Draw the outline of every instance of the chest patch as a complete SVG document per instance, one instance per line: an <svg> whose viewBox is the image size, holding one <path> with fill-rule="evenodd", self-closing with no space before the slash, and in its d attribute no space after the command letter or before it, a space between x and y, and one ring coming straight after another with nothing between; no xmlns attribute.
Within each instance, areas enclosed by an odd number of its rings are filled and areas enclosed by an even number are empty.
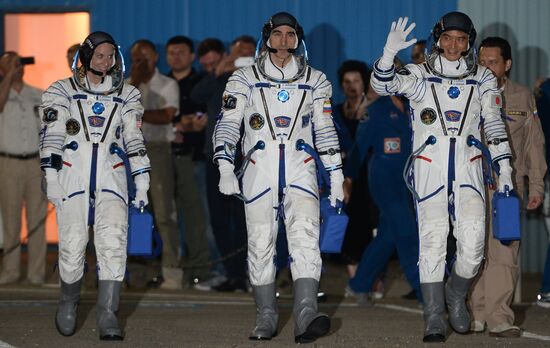
<svg viewBox="0 0 550 348"><path fill-rule="evenodd" d="M100 116L89 116L88 119L88 121L91 127L103 127L105 120L105 118Z"/></svg>
<svg viewBox="0 0 550 348"><path fill-rule="evenodd" d="M430 108L426 108L422 110L420 116L422 123L426 125L430 125L434 123L436 119L436 113L434 109Z"/></svg>
<svg viewBox="0 0 550 348"><path fill-rule="evenodd" d="M290 96L289 92L285 90L282 90L277 93L277 98L279 101L284 103L289 100Z"/></svg>
<svg viewBox="0 0 550 348"><path fill-rule="evenodd" d="M454 110L449 110L444 112L447 121L453 122L457 122L460 120L461 116L462 113L458 111Z"/></svg>
<svg viewBox="0 0 550 348"><path fill-rule="evenodd" d="M72 118L66 122L66 131L69 135L73 136L79 133L80 129L80 125L76 119Z"/></svg>
<svg viewBox="0 0 550 348"><path fill-rule="evenodd" d="M279 116L274 118L275 124L278 128L288 128L290 124L291 120L291 118L286 116Z"/></svg>
<svg viewBox="0 0 550 348"><path fill-rule="evenodd" d="M454 99L458 98L460 94L460 90L459 87L455 86L451 86L448 90L447 92L448 96L452 99Z"/></svg>
<svg viewBox="0 0 550 348"><path fill-rule="evenodd" d="M100 115L104 112L105 108L104 104L99 102L95 102L92 107L92 110L96 115Z"/></svg>
<svg viewBox="0 0 550 348"><path fill-rule="evenodd" d="M258 113L255 113L251 115L249 119L249 123L250 127L254 130L259 130L264 127L265 122L264 118Z"/></svg>
<svg viewBox="0 0 550 348"><path fill-rule="evenodd" d="M393 138L384 138L384 153L387 154L396 154L401 153L400 138L396 137L391 137Z"/></svg>

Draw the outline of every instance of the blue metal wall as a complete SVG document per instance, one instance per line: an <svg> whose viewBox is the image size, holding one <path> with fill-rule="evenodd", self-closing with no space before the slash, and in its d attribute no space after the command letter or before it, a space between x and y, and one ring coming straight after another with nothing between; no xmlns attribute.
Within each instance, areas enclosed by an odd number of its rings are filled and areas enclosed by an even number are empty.
<svg viewBox="0 0 550 348"><path fill-rule="evenodd" d="M273 13L284 10L293 13L304 27L311 62L313 66L324 71L335 86L334 93L335 101L341 100L342 94L337 86L336 73L339 64L346 59L361 59L371 64L381 53L391 21L400 16L409 16L418 24L413 33L418 39L427 38L434 23L443 13L459 9L470 15L476 25L480 36L501 35L510 39L514 49L514 68L511 77L525 84L531 85L536 76L548 75L549 70L550 41L545 36L550 30L550 1L544 0L439 0L389 0L385 1L361 0L281 0L277 1L245 0L59 0L0 0L0 12L51 12L83 10L91 12L91 30L103 30L112 33L122 47L127 59L130 45L137 39L147 38L156 43L161 53L160 71L168 70L164 62L163 46L167 39L174 35L187 35L197 42L207 37L218 37L228 44L234 38L243 34L259 37L262 25ZM523 270L528 271L541 271L545 256L546 238L540 219L528 219L524 222L528 233L522 247L524 257ZM405 62L409 61L410 49L398 56ZM4 36L0 35L1 47ZM45 42L55 38L44 38Z"/></svg>
<svg viewBox="0 0 550 348"><path fill-rule="evenodd" d="M137 39L147 38L156 43L162 53L164 43L173 35L181 34L191 37L196 43L207 37L217 37L228 44L236 37L243 34L259 37L263 23L275 12L284 10L293 13L304 27L310 59L313 66L324 71L335 86L335 100L341 100L341 90L337 88L336 71L341 62L346 59L359 59L371 63L380 55L392 20L399 16L408 15L417 22L417 27L413 33L420 38L427 38L433 24L443 13L456 9L456 0L439 1L427 0L389 0L384 2L376 1L354 0L333 1L325 0L282 0L278 1L238 0L227 1L219 0L93 0L0 0L0 11L9 12L36 11L44 12L71 9L87 9L91 16L91 30L103 30L111 33L123 48L127 59L130 45ZM401 53L402 60L409 61L410 51ZM163 72L167 69L162 55L160 68Z"/></svg>

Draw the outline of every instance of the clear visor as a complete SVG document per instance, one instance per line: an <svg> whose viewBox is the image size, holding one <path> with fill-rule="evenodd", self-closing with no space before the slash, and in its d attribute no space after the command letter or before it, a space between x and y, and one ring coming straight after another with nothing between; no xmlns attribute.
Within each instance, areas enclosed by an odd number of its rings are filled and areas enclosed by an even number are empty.
<svg viewBox="0 0 550 348"><path fill-rule="evenodd" d="M117 52L112 66L106 74L111 77L111 87L105 90L97 91L99 90L93 90L90 85L87 78L87 71L85 67L79 64L79 51L76 51L71 68L73 75L75 81L79 87L87 92L98 95L110 94L119 89L124 84L125 65L120 46L118 46Z"/></svg>
<svg viewBox="0 0 550 348"><path fill-rule="evenodd" d="M477 64L477 53L475 48L469 47L466 53L463 57L467 67L466 71L460 75L456 75L450 76L442 72L442 64L437 61L443 53L443 50L439 47L439 43L434 41L433 35L430 35L430 37L427 41L425 50L424 54L425 56L426 62L432 72L437 76L455 80L462 79L471 74L475 71Z"/></svg>
<svg viewBox="0 0 550 348"><path fill-rule="evenodd" d="M298 66L297 72L291 77L283 79L271 76L267 73L266 67L269 63L269 52L267 46L263 44L263 40L260 38L258 41L256 49L255 58L256 64L261 74L267 79L276 83L291 83L301 78L304 74L306 70L308 63L308 57L306 45L303 39L300 46L291 53L294 57Z"/></svg>

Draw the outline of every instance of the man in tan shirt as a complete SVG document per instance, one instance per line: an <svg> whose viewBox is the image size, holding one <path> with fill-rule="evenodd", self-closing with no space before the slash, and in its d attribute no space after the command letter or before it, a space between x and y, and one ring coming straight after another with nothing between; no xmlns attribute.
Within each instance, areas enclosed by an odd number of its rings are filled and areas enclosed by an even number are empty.
<svg viewBox="0 0 550 348"><path fill-rule="evenodd" d="M503 104L502 115L507 126L507 130L513 153L513 166L515 173L514 185L520 199L524 199L525 177L528 176L528 192L527 209L532 210L540 206L543 201L546 164L544 154L544 137L541 125L536 112L536 106L533 95L527 87L515 83L508 78L512 64L511 47L505 39L498 37L488 37L480 44L480 64L492 70L498 82L498 87L502 90ZM522 334L520 328L514 325L514 311L510 308L514 290L520 271L518 265L519 241L514 241L506 246L492 236L492 219L489 215L488 221L485 263L474 286L471 298L471 305L473 317L472 330L476 332L484 332L486 323L491 336L502 337L518 337ZM486 200L490 207L494 191L490 189Z"/></svg>
<svg viewBox="0 0 550 348"><path fill-rule="evenodd" d="M42 91L23 82L24 68L20 61L20 57L14 52L8 52L0 57L0 70L2 77L0 84L0 203L3 222L4 239L3 244L2 271L0 275L0 284L7 284L17 282L20 277L20 251L21 209L25 205L27 214L28 240L27 244L28 256L27 279L30 284L39 285L44 283L46 254L45 221L47 202L45 194L41 190L41 175L38 148L40 125L40 120L38 116L38 107L41 103Z"/></svg>

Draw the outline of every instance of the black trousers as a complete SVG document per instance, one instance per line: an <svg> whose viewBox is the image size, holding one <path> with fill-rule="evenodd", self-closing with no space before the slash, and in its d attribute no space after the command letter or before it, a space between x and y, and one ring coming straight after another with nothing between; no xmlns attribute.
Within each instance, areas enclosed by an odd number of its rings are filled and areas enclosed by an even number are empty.
<svg viewBox="0 0 550 348"><path fill-rule="evenodd" d="M210 213L211 225L216 242L222 258L226 258L223 263L226 270L228 279L239 278L246 279L247 241L247 234L244 207L244 203L235 197L223 195L218 189L219 179L220 178L218 169L209 156L207 160L206 173L208 202ZM242 250L237 253L240 248ZM228 256L235 253L235 255Z"/></svg>

